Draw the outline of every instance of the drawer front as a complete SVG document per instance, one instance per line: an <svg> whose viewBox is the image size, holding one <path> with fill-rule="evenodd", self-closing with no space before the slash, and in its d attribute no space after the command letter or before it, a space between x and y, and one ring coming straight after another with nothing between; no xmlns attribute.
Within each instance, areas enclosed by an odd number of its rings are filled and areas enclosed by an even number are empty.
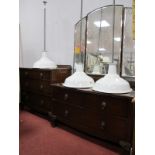
<svg viewBox="0 0 155 155"><path fill-rule="evenodd" d="M105 96L90 94L86 94L86 102L90 103L89 104L89 108L92 109L96 110L100 113L104 112L104 115L106 112L106 115L112 115L122 117L128 117L129 113L128 113L130 101L128 99L124 98L117 98L109 96Z"/></svg>
<svg viewBox="0 0 155 155"><path fill-rule="evenodd" d="M64 69L57 68L59 69L52 70L51 75L51 81L50 79L51 83L63 83L67 77L71 75L71 69L63 68Z"/></svg>
<svg viewBox="0 0 155 155"><path fill-rule="evenodd" d="M52 109L52 101L50 97L45 97L47 96L40 95L33 93L23 92L21 95L21 99L23 103L31 108L36 111L44 113L49 113L47 112L52 111L53 107Z"/></svg>
<svg viewBox="0 0 155 155"><path fill-rule="evenodd" d="M80 108L86 108L87 106L87 102L85 102L85 95L81 93L74 91L70 90L62 89L55 87L53 90L52 95L53 93L53 97L54 99L64 103L76 106Z"/></svg>
<svg viewBox="0 0 155 155"><path fill-rule="evenodd" d="M30 93L23 91L22 90L21 97L21 102L25 105L29 106L30 107L35 107L35 102L33 102L32 95Z"/></svg>
<svg viewBox="0 0 155 155"><path fill-rule="evenodd" d="M70 121L70 125L77 123L77 127L79 123L80 124L84 124L85 122L85 118L84 120L85 115L85 111L83 109L79 108L69 105L67 105L63 103L61 103L55 100L53 100L53 107L54 113L59 119L63 119L65 122L65 120Z"/></svg>
<svg viewBox="0 0 155 155"><path fill-rule="evenodd" d="M126 119L111 117L112 118L108 119L106 126L107 126L107 131L108 139L112 139L110 140L118 142L120 141L124 141L131 142L132 130L130 125L127 119Z"/></svg>
<svg viewBox="0 0 155 155"><path fill-rule="evenodd" d="M50 84L50 82L48 81L37 80L29 79L23 79L21 82L21 88L22 90L26 90L34 92L45 93L46 94L50 94L50 88L49 90Z"/></svg>
<svg viewBox="0 0 155 155"><path fill-rule="evenodd" d="M37 96L33 96L33 102L35 102L35 110L41 113L44 113L48 114L48 112L52 111L53 107L52 109L52 101L50 97L46 97L41 95L35 95Z"/></svg>
<svg viewBox="0 0 155 155"><path fill-rule="evenodd" d="M33 79L46 80L50 80L50 71L39 70L33 69L34 70L26 69L21 69L20 72L21 79L23 79L24 77L24 79L28 78Z"/></svg>

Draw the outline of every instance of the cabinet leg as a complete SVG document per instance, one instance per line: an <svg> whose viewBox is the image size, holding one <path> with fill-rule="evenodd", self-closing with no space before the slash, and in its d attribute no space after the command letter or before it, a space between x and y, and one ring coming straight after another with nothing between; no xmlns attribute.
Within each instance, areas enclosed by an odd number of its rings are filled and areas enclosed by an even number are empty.
<svg viewBox="0 0 155 155"><path fill-rule="evenodd" d="M57 126L57 122L56 115L52 115L50 119L50 120L52 127L56 127Z"/></svg>

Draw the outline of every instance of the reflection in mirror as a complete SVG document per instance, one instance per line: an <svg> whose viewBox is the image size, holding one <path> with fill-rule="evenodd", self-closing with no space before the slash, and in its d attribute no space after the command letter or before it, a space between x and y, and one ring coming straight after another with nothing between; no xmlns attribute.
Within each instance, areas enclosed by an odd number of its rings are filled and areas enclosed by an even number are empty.
<svg viewBox="0 0 155 155"><path fill-rule="evenodd" d="M83 67L84 67L85 53L85 39L86 23L86 17L84 18L78 22L75 26L74 39L74 72L77 64L81 64L82 66Z"/></svg>
<svg viewBox="0 0 155 155"><path fill-rule="evenodd" d="M132 31L132 8L125 8L124 11L124 24L123 41L123 49L122 66L122 76L133 77L135 76L135 41L133 40Z"/></svg>
<svg viewBox="0 0 155 155"><path fill-rule="evenodd" d="M94 11L88 14L87 25L87 32L86 53L86 65L85 67L86 73L91 74L97 74L102 75L107 74L108 70L108 63L113 61L117 62L118 68L118 72L120 72L120 64L121 46L122 26L122 16L123 6L117 6L110 5L112 6L108 6L97 9ZM115 6L115 18L113 11ZM114 39L113 36L113 31L114 29ZM114 50L114 56L113 53L113 48ZM113 29L113 25L113 24L115 25Z"/></svg>

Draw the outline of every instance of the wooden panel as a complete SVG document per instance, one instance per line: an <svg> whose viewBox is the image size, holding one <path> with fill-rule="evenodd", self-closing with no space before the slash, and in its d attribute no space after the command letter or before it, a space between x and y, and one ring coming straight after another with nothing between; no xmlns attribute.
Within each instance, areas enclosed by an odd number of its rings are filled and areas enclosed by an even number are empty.
<svg viewBox="0 0 155 155"><path fill-rule="evenodd" d="M51 83L63 83L66 78L71 75L71 69L63 68L64 69L59 68L59 69L52 70L50 79Z"/></svg>
<svg viewBox="0 0 155 155"><path fill-rule="evenodd" d="M69 104L79 107L83 108L87 106L87 103L85 101L85 95L81 93L77 93L77 92L70 90L72 89L66 89L68 90L64 89L58 88L57 87L53 89L53 93L52 94L54 99L59 100L57 101L63 102L67 104Z"/></svg>
<svg viewBox="0 0 155 155"><path fill-rule="evenodd" d="M22 79L21 82L21 89L24 90L35 92L42 93L49 95L50 95L51 91L50 93L50 82L48 81L39 80L29 79Z"/></svg>
<svg viewBox="0 0 155 155"><path fill-rule="evenodd" d="M112 118L109 118L106 125L108 130L107 129L107 133L109 138L110 139L114 140L118 142L121 140L125 141L130 142L131 138L130 140L131 133L132 134L131 130L132 130L129 124L128 125L128 121L127 119L111 117Z"/></svg>
<svg viewBox="0 0 155 155"><path fill-rule="evenodd" d="M33 79L46 80L50 80L50 71L39 70L35 69L34 70L30 69L23 69L19 72L21 72L21 78L24 79L22 78L26 79L30 79L28 78Z"/></svg>
<svg viewBox="0 0 155 155"><path fill-rule="evenodd" d="M54 114L61 118L64 118L71 121L70 123L72 124L72 122L81 123L85 123L84 120L85 115L85 111L83 109L75 107L75 106L70 105L60 102L57 101L53 99L53 104Z"/></svg>
<svg viewBox="0 0 155 155"><path fill-rule="evenodd" d="M130 100L125 98L119 97L121 98L110 96L111 97L107 96L99 95L89 94L84 95L86 96L86 102L89 103L89 108L93 108L94 110L96 109L100 114L103 110L108 116L108 114L111 115L115 115L124 117L128 117L128 105L130 102Z"/></svg>
<svg viewBox="0 0 155 155"><path fill-rule="evenodd" d="M22 102L23 102L32 109L34 109L39 112L44 113L49 113L47 112L51 111L52 106L52 102L50 97L46 97L42 95L39 95L35 93L22 92Z"/></svg>

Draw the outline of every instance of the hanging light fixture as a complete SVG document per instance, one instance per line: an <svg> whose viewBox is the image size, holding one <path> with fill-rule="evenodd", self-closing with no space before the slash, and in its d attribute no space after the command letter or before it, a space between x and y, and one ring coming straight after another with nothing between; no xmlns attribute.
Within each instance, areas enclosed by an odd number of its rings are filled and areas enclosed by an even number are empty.
<svg viewBox="0 0 155 155"><path fill-rule="evenodd" d="M33 64L33 68L46 68L53 69L57 68L57 66L54 62L49 59L47 55L46 44L46 7L47 1L43 1L44 7L44 49L41 55L41 58Z"/></svg>
<svg viewBox="0 0 155 155"><path fill-rule="evenodd" d="M96 81L95 85L93 86L93 90L101 92L110 93L127 93L132 91L132 89L130 87L129 83L118 75L116 71L116 64L114 63L110 63L112 64L109 64L108 74L106 75L102 78Z"/></svg>
<svg viewBox="0 0 155 155"><path fill-rule="evenodd" d="M94 82L93 78L89 77L83 70L83 67L82 60L80 60L80 63L76 63L75 67L76 71L69 77L65 79L65 81L63 85L67 87L78 88L88 88L93 87L94 83ZM83 4L83 0L81 0L81 8L80 17L81 21L80 26L80 54L82 51L81 52L82 43L82 20Z"/></svg>
<svg viewBox="0 0 155 155"><path fill-rule="evenodd" d="M127 93L132 91L132 89L131 89L129 84L128 81L125 80L118 75L116 69L116 63L114 63L114 38L115 22L115 0L113 2L114 6L113 4L113 36L112 40L113 38L112 47L112 63L109 63L109 65L108 74L101 78L102 79L97 80L93 87L93 90L101 92L110 93Z"/></svg>

